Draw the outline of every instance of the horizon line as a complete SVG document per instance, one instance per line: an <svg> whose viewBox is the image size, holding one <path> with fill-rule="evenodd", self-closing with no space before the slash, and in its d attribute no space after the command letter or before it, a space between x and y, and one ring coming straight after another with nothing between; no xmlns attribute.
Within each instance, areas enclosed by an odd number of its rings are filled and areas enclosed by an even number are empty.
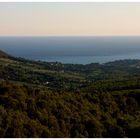
<svg viewBox="0 0 140 140"><path fill-rule="evenodd" d="M0 37L140 37L140 35L0 35Z"/></svg>

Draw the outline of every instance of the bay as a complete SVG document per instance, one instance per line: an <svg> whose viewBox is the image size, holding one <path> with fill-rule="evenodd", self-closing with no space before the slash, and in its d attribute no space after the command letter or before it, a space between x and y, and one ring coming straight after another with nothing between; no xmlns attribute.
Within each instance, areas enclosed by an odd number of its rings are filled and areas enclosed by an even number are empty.
<svg viewBox="0 0 140 140"><path fill-rule="evenodd" d="M101 63L105 63L110 61L128 59L140 59L140 37L138 36L102 36L100 37L94 36L47 36L45 37L0 37L0 49L14 56L18 57L22 57L28 59L45 61L50 62L57 62L79 64L97 63L97 62Z"/></svg>

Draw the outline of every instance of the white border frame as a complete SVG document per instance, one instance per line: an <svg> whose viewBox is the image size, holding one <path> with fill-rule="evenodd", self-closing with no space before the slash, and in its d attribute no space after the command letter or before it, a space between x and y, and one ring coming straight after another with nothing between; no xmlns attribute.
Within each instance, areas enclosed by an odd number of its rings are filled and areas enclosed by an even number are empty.
<svg viewBox="0 0 140 140"><path fill-rule="evenodd" d="M140 2L140 0L0 0L0 2L102 2L100 3L105 2L116 2L114 3L118 2L116 3L125 2Z"/></svg>

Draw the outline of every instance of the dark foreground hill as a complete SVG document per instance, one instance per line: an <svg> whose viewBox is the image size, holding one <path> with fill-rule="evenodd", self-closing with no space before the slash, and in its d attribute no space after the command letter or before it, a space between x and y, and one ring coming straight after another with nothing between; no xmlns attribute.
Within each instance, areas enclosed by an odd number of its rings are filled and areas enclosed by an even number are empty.
<svg viewBox="0 0 140 140"><path fill-rule="evenodd" d="M140 60L125 60L112 62L104 64L98 64L78 65L55 63L39 62L17 58L1 57L0 60L0 137L68 137L113 137L140 137Z"/></svg>

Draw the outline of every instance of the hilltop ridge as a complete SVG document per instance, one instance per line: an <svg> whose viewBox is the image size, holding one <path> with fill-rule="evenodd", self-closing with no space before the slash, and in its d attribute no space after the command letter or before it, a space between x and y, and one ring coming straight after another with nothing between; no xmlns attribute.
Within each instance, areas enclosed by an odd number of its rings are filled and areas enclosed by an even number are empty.
<svg viewBox="0 0 140 140"><path fill-rule="evenodd" d="M8 58L12 56L7 53L1 50L0 51L0 58Z"/></svg>
<svg viewBox="0 0 140 140"><path fill-rule="evenodd" d="M84 87L91 83L96 82L102 80L122 80L130 78L135 78L139 77L140 64L140 60L122 60L110 62L104 64L94 63L84 65L80 64L65 64L57 62L51 62L35 61L22 58L20 58L14 57L2 51L0 51L0 67L1 65L0 74L0 78L2 79L15 81L39 85L45 85L57 88L62 88L66 89L73 88L75 89L79 87Z"/></svg>

